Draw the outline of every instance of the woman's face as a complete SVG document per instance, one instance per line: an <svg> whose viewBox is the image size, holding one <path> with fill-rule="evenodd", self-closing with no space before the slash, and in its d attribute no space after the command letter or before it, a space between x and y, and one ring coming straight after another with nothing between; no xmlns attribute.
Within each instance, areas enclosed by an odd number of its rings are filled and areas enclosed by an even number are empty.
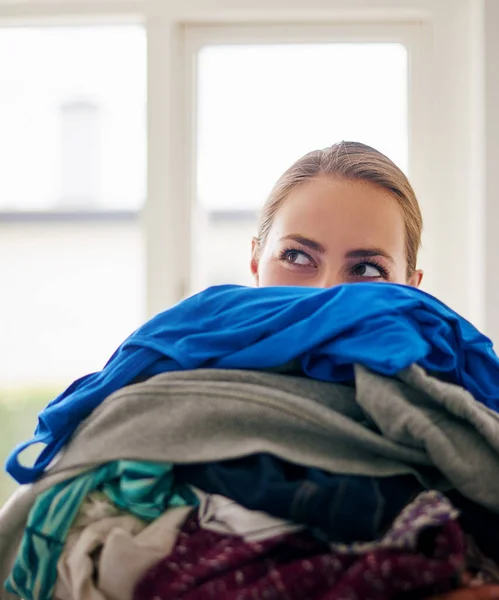
<svg viewBox="0 0 499 600"><path fill-rule="evenodd" d="M345 283L383 281L418 286L423 275L418 270L408 281L405 236L405 227L401 210L392 196L382 188L368 182L347 180L325 176L321 176L296 187L282 205L276 215L264 247L258 249L258 243L254 242L251 269L258 286L309 286L326 288Z"/></svg>

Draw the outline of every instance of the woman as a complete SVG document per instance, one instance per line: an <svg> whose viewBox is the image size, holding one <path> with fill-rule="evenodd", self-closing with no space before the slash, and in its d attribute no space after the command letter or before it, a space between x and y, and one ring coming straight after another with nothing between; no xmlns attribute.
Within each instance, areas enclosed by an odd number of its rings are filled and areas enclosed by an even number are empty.
<svg viewBox="0 0 499 600"><path fill-rule="evenodd" d="M356 142L342 142L329 148L312 152L301 158L284 173L274 187L262 211L257 238L253 240L251 270L258 286L280 285L325 287L368 280L420 286L423 272L417 269L417 255L421 244L422 216L415 193L403 172L388 158L371 147ZM461 590L441 597L438 600L482 600L499 598L499 586L485 586Z"/></svg>
<svg viewBox="0 0 499 600"><path fill-rule="evenodd" d="M328 326L354 321L340 318L324 323L322 310L328 295L334 296L337 291L283 289L253 290L232 286L222 286L202 293L153 318L124 342L101 372L88 375L75 382L40 414L39 425L32 440L17 447L9 457L7 467L19 482L32 483L48 470L55 456L61 455L52 472L53 478L69 456L69 466L92 464L95 468L74 479L68 475L68 462L62 470L66 479L38 494L31 509L28 502L16 500L0 516L0 570L13 554L17 555L7 582L7 589L17 597L48 600L54 596L62 553L71 550L60 542L66 539L80 505L75 496L82 501L93 490L100 490L106 482L132 481L130 491L137 492L135 469L130 480L116 457L133 455L146 461L146 480L162 493L159 516L165 508L165 490L150 474L150 457L155 456L154 472L171 480L172 453L164 455L166 464L161 465L160 456L147 447L151 438L159 439L160 446L164 447L163 415L171 426L175 426L173 413L178 412L178 390L171 394L175 401L174 409L169 411L161 394L160 411L148 424L137 426L138 411L129 411L113 395L111 412L97 410L112 393L124 389L138 377L148 379L160 373L195 370L201 367L252 370L293 365L298 346L312 329L328 334ZM315 152L298 161L278 182L263 212L258 238L254 241L251 268L259 286L277 285L327 287L346 282L383 281L419 286L422 275L416 266L422 226L421 214L413 191L402 172L385 157L371 148L359 144L343 143L326 150ZM393 299L398 295L421 296L420 303L430 302L422 294L397 286L354 288L347 286L339 289L343 299L362 294L362 299L381 293L385 302L376 304L377 312L361 311L371 305L349 304L350 314L357 320L362 313L369 326L374 319L382 320L393 306L399 307ZM316 416L292 401L288 407L291 419L289 443L283 446L294 445L302 436L296 429L297 419L310 420L313 428L310 439L301 448L312 445L322 430L317 425L324 413ZM448 600L477 600L499 597L499 587L465 588L471 580L465 572L461 574L462 589L444 597ZM119 428L118 438L126 443L157 420L162 433L149 436L140 435L133 443L143 444L142 451L123 446L120 451L112 441L111 429L117 424ZM276 446L275 434L287 429L283 418L287 413L282 402L274 428L270 428L269 445L247 446L272 454ZM44 448L32 467L19 464L20 451L37 442L44 443ZM95 442L103 444L95 456L73 443L86 439L75 430L87 418L84 430L98 433L88 445L95 453ZM317 316L315 321L301 319L289 300L294 295L300 297L300 308L307 305L301 299L314 298L313 310L302 314ZM194 411L198 417L200 412L199 390L205 391L209 380L202 379L194 394L195 408L184 421L192 425ZM490 357L485 351L474 355L482 366L491 365L495 373L498 367L497 356ZM149 589L151 581L146 579L145 598L170 598L169 590ZM235 455L225 451L212 459L240 458L237 437L229 440L228 445L235 449ZM303 497L310 494L306 486L290 500L298 512L303 511ZM377 326L372 336L361 338L369 350L377 344L382 332ZM318 443L318 453L328 457L327 437L334 439L338 429L328 430L323 445ZM217 437L202 416L201 422L193 427L192 438L196 438L196 429L206 430L213 440ZM262 414L260 410L240 430L245 437ZM199 459L188 460L184 446L185 436L180 436L182 460L195 466ZM409 328L395 335L405 347L413 329ZM230 405L221 400L220 384L215 381L217 404L225 408ZM240 394L238 387L232 398L244 399L241 405L251 405L251 398ZM148 413L139 391L137 408L140 415ZM317 338L316 345L324 350L323 357L332 357L324 349L328 340ZM242 570L233 574L237 584L246 581ZM245 422L244 413L230 417L238 425ZM202 449L202 463L206 462L206 448L201 439L197 447ZM398 311L391 318L397 325L402 321L402 312ZM19 534L23 539L21 546L14 551L11 541L19 539ZM273 505L283 506L287 501L281 496L273 500ZM234 300L236 295L246 299L251 296L254 304L246 300L240 304ZM386 563L380 563L387 577L393 572ZM278 575L271 573L273 589L277 590ZM211 422L218 422L217 413L208 409ZM162 576L162 562L158 570L154 567L152 577ZM419 583L429 574L415 570ZM179 571L195 584L190 570ZM94 584L93 557L88 574ZM274 312L282 309L284 317L276 321ZM389 490L390 502L397 495L398 489ZM452 356L459 344L451 345L447 353ZM176 483L183 483L177 463ZM195 485L184 470L185 484ZM179 503L192 503L192 498L181 497ZM415 329L424 325L423 320L414 320ZM25 487L21 494L31 494L34 488ZM288 353L295 338L302 340ZM314 366L321 365L320 356L317 352ZM310 564L304 559L303 569L309 572ZM265 440L265 434L259 431L255 438ZM251 392L263 404L260 392ZM76 559L73 565L78 565L78 579L81 572L80 563ZM255 301L256 297L265 298L268 304ZM306 404L321 404L304 397ZM454 563L450 569L453 577L457 569ZM133 504L137 511L137 497L133 494ZM123 434L126 426L131 427L130 434ZM373 586L378 579L367 576ZM59 452L72 439L66 452ZM268 313L270 318L262 323L261 318ZM261 343L268 339L272 340L272 346ZM266 559L265 570L274 560ZM275 397L268 404L275 409ZM366 513L371 515L377 512L367 508ZM353 508L356 518L362 511ZM198 559L189 559L190 563L197 565ZM203 570L202 580L210 579ZM102 456L108 449L114 454ZM345 405L352 407L349 396ZM358 427L361 422L354 420L353 425ZM373 403L379 405L379 394ZM273 389L270 384L260 389ZM328 577L323 585L331 585ZM214 569L221 566L214 560ZM430 310L422 315L434 315ZM151 499L147 495L148 511ZM247 489L244 480L240 487ZM292 328L304 324L303 329ZM334 361L327 363L332 369ZM419 361L412 359L408 365ZM48 552L45 543L50 542Z"/></svg>
<svg viewBox="0 0 499 600"><path fill-rule="evenodd" d="M329 148L312 152L300 159L284 173L275 186L262 212L258 236L253 242L251 269L259 286L288 285L328 287L342 283L362 281L384 281L419 286L423 273L416 268L417 254L421 244L422 218L416 195L406 177L394 163L374 149L360 143L342 142Z"/></svg>

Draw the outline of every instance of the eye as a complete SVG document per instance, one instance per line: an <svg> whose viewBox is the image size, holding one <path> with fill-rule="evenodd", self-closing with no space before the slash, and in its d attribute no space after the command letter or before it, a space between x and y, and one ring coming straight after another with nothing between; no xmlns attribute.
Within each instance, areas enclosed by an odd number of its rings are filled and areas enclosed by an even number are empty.
<svg viewBox="0 0 499 600"><path fill-rule="evenodd" d="M304 252L299 250L286 250L282 253L281 257L286 263L299 266L313 266L313 262L310 256Z"/></svg>
<svg viewBox="0 0 499 600"><path fill-rule="evenodd" d="M372 278L376 278L385 277L386 273L382 268L369 263L360 263L353 268L351 272L355 276L359 277Z"/></svg>

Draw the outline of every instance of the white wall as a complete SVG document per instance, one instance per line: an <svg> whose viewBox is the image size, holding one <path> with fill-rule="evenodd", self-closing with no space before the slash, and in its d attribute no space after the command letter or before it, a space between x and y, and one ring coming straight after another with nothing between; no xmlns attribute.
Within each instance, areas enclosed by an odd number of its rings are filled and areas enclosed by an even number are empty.
<svg viewBox="0 0 499 600"><path fill-rule="evenodd" d="M485 133L484 138L485 204L484 223L485 227L482 240L485 244L485 252L483 270L483 279L485 283L485 323L487 331L495 342L499 344L499 2L495 0L486 0L483 16L484 43L484 123Z"/></svg>

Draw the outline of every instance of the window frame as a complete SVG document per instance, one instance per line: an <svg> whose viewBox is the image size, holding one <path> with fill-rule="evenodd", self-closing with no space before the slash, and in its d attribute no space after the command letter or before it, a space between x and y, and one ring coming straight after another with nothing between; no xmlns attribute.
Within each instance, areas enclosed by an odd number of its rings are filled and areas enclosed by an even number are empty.
<svg viewBox="0 0 499 600"><path fill-rule="evenodd" d="M491 320L497 330L489 333L499 339L499 321L489 316L499 293L499 276L484 275L485 267L494 257L485 256L485 247L495 247L489 216L499 225L493 201L499 194L490 159L499 145L497 137L499 117L490 100L496 89L492 80L499 67L499 58L490 56L488 40L497 29L497 11L489 0L259 0L8 0L0 0L0 26L21 25L57 25L100 23L144 23L147 30L148 68L148 195L140 222L145 234L147 259L146 272L147 316L152 315L177 301L184 295L190 267L190 199L192 195L192 182L185 180L191 169L193 153L192 122L187 95L190 85L186 71L186 33L189 28L207 27L219 31L244 24L257 28L316 26L340 28L363 28L371 40L373 31L385 28L410 27L421 33L412 40L409 98L409 153L411 180L422 203L426 218L423 264L427 267L426 288L482 328ZM480 216L477 205L485 210Z"/></svg>
<svg viewBox="0 0 499 600"><path fill-rule="evenodd" d="M185 171L180 174L188 184L184 201L187 208L183 219L187 223L185 237L193 234L195 221L197 177L196 161L197 153L197 55L203 47L211 45L257 45L343 43L397 43L405 47L408 59L407 88L408 104L407 108L408 162L410 177L417 187L418 174L417 167L420 160L415 149L423 145L419 135L423 130L420 125L426 114L423 101L414 101L415 97L425 99L427 82L425 76L422 49L429 40L429 31L427 25L419 21L394 22L307 24L309 25L281 24L248 26L240 24L221 25L185 25L183 31L184 71L185 79L184 86L185 128L183 137L187 141ZM193 259L188 249L189 262L185 267L182 289L190 289L190 277L194 268ZM423 206L423 212L428 213L432 207Z"/></svg>

